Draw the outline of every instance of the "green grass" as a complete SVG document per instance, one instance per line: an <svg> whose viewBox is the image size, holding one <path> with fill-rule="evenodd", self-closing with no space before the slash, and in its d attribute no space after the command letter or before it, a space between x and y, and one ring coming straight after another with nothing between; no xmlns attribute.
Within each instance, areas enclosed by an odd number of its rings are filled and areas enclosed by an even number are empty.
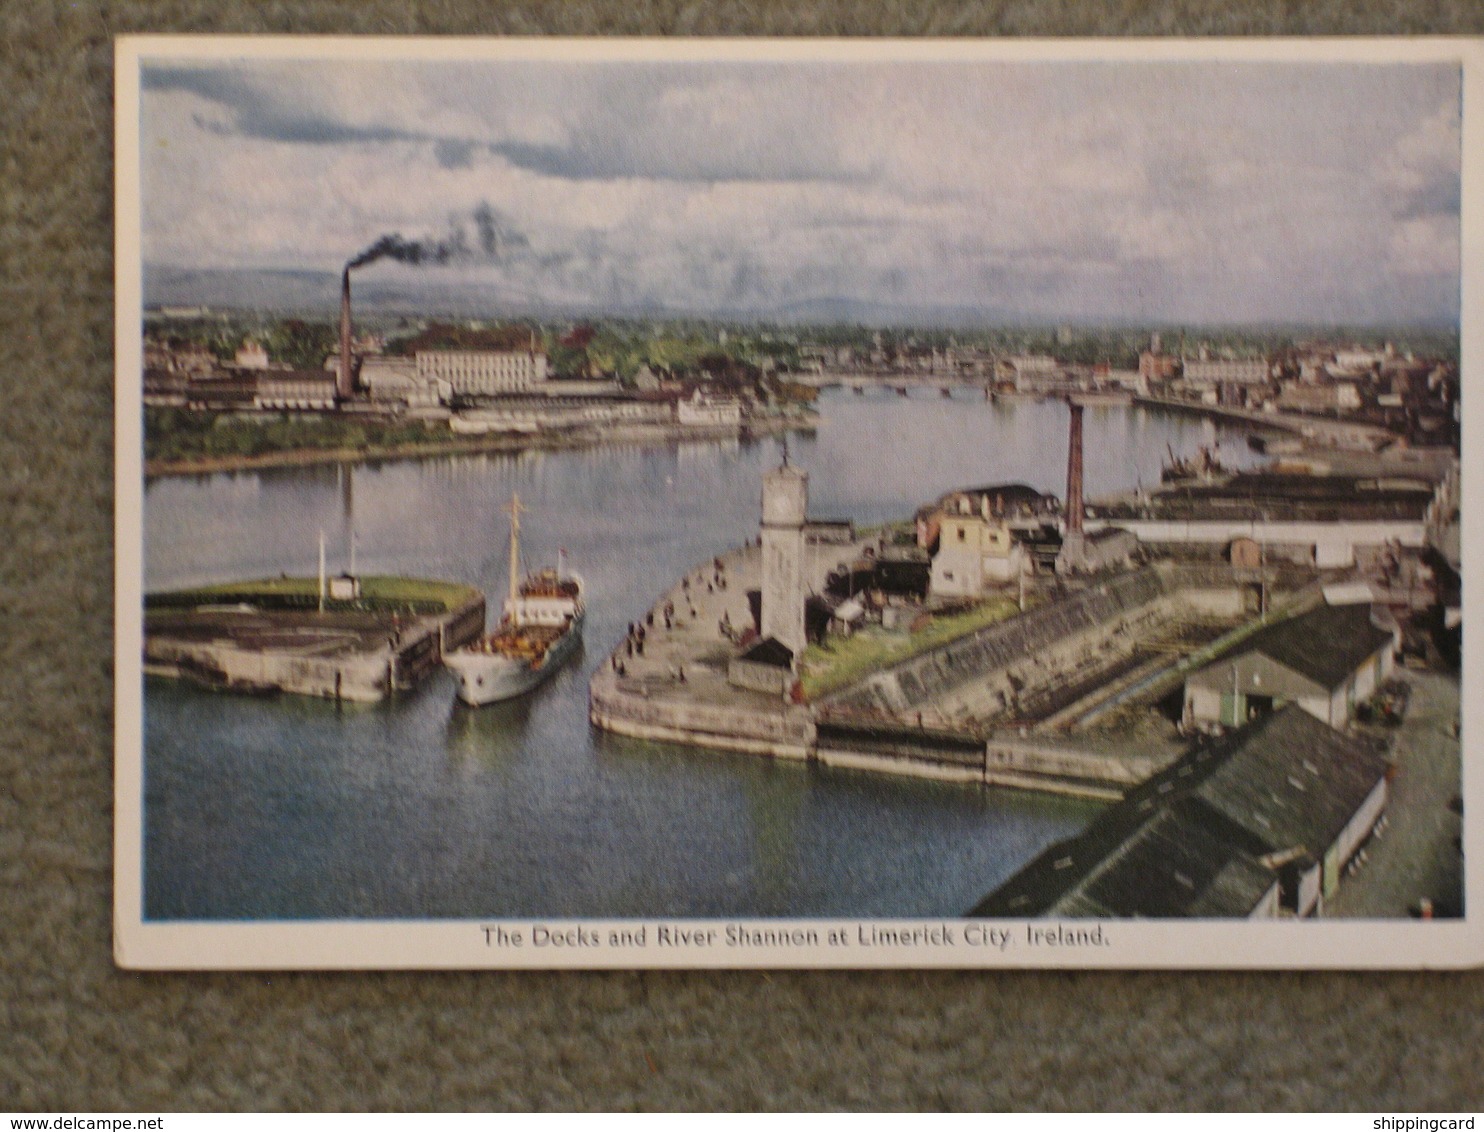
<svg viewBox="0 0 1484 1132"><path fill-rule="evenodd" d="M991 598L965 613L935 618L917 632L887 631L874 626L847 638L832 638L827 646L810 645L803 656L801 680L806 697L813 699L841 689L883 668L906 660L946 643L1018 614L1017 600L1009 597Z"/></svg>
<svg viewBox="0 0 1484 1132"><path fill-rule="evenodd" d="M269 607L279 603L286 608L297 608L318 602L318 578L312 577L284 577L232 582L146 596L146 606L179 608L202 604L225 603L260 604ZM480 596L476 588L458 583L397 576L361 576L361 598L356 602L327 602L327 607L345 609L358 607L390 610L402 607L419 612L448 611Z"/></svg>

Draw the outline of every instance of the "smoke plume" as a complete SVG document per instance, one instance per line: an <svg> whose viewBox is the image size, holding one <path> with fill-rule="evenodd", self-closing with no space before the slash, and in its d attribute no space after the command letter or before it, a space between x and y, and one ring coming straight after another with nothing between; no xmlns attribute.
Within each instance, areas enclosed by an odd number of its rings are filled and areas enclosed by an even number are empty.
<svg viewBox="0 0 1484 1132"><path fill-rule="evenodd" d="M445 236L435 239L407 239L399 233L384 235L346 263L346 272L384 259L390 259L413 266L438 266L456 263L503 263L517 250L530 247L529 239L510 224L486 202L482 202L473 210L472 218L477 233L478 247L470 247L461 218L453 217Z"/></svg>

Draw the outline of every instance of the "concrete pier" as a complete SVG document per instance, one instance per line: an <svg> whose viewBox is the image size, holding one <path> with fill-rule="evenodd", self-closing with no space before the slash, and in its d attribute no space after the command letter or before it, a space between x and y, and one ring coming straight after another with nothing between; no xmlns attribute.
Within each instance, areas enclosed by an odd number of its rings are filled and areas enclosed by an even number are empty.
<svg viewBox="0 0 1484 1132"><path fill-rule="evenodd" d="M634 631L595 673L590 684L590 719L594 725L623 735L796 759L808 758L813 746L813 719L809 708L783 697L736 687L727 682L727 667L737 648L726 629L739 636L753 622L746 593L761 583L761 550L750 545L694 567L633 624Z"/></svg>
<svg viewBox="0 0 1484 1132"><path fill-rule="evenodd" d="M1184 747L1174 736L1141 735L1126 739L1064 728L1060 722L1084 714L1111 692L1146 683L1246 625L1240 588L1229 567L1148 568L1071 594L1062 600L965 635L877 671L813 704L789 692L767 693L729 684L727 667L742 647L731 636L752 624L746 592L760 581L761 551L750 545L692 569L631 627L630 635L595 673L590 686L590 720L595 726L633 737L812 761L822 765L1114 800L1162 768ZM809 565L818 587L831 565L859 554L860 545L811 547ZM1167 640L1170 651L1147 655L1135 646ZM1044 701L1044 726L1025 714Z"/></svg>
<svg viewBox="0 0 1484 1132"><path fill-rule="evenodd" d="M286 693L369 704L416 686L440 664L444 653L476 638L484 631L485 598L471 587L441 586L446 602L419 601L402 604L375 600L327 603L325 609L285 607L279 596L261 592L268 584L250 584L239 593L221 587L221 596L246 600L210 600L215 594L204 592L160 596L146 614L144 669L147 674L188 680L214 689L251 694Z"/></svg>

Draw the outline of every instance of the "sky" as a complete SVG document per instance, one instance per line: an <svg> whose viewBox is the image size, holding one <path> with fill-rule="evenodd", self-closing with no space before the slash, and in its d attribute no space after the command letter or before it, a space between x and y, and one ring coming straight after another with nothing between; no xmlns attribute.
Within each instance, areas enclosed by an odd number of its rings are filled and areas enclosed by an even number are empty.
<svg viewBox="0 0 1484 1132"><path fill-rule="evenodd" d="M658 309L744 318L828 299L902 310L965 309L1053 322L1454 322L1459 309L1460 75L1456 65L1319 63L853 62L183 60L146 59L141 72L141 225L144 262L181 268L334 270L378 245L422 263L375 257L356 273L483 286L499 305Z"/></svg>

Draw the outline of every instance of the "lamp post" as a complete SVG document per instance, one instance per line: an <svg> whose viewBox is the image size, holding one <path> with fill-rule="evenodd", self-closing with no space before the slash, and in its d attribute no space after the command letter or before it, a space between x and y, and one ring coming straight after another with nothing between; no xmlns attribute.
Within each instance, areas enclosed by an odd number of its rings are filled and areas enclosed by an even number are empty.
<svg viewBox="0 0 1484 1132"><path fill-rule="evenodd" d="M1239 725L1238 695L1239 697L1237 665L1234 661L1231 665L1232 685L1231 724L1234 728Z"/></svg>

